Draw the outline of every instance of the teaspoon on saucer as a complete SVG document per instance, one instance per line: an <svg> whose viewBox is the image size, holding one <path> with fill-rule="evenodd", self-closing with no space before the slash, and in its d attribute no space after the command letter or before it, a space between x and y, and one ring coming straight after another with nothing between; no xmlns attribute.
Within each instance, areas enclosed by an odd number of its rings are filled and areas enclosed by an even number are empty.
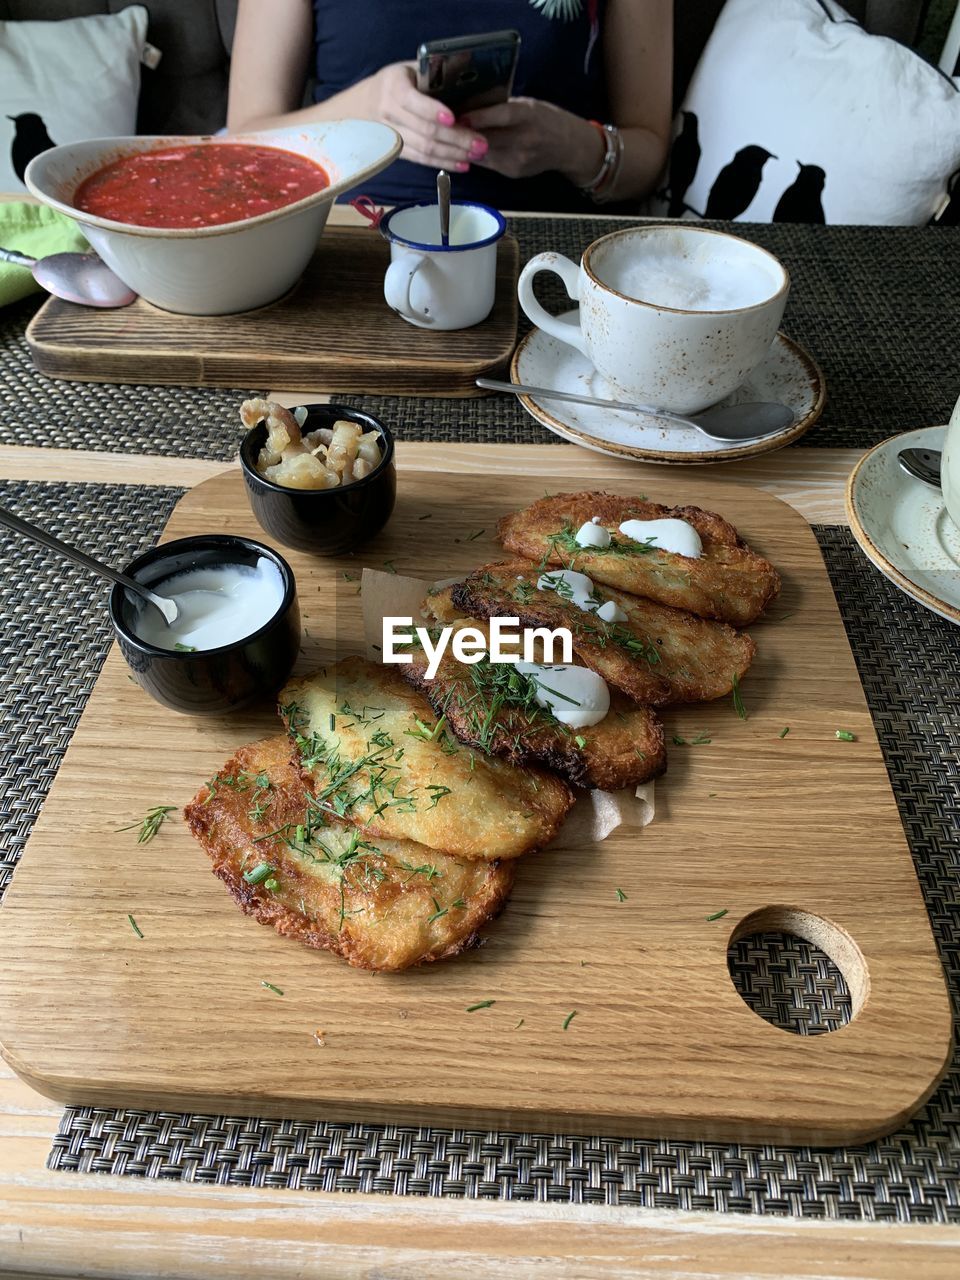
<svg viewBox="0 0 960 1280"><path fill-rule="evenodd" d="M63 542L45 530L0 507L0 526L5 526L25 536L87 569L123 586L143 598L158 609L164 617L168 625L172 625L179 617L179 608L174 600L159 596L132 578L93 558L76 548Z"/></svg>
<svg viewBox="0 0 960 1280"><path fill-rule="evenodd" d="M903 470L924 482L938 489L942 488L941 479L941 452L936 450L917 448L907 448L899 452L897 456L898 462Z"/></svg>
<svg viewBox="0 0 960 1280"><path fill-rule="evenodd" d="M795 412L787 406L776 402L759 402L719 407L694 416L680 415L652 406L599 398L541 387L484 378L477 378L476 383L480 388L531 395L538 398L553 399L653 417L672 423L695 428L711 439L729 442L739 442L759 439L784 431L795 421Z"/></svg>

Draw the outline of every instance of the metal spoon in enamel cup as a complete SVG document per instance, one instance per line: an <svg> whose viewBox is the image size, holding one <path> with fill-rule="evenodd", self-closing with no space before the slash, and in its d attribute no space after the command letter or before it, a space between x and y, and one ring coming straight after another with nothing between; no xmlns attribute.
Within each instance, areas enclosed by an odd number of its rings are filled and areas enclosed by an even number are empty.
<svg viewBox="0 0 960 1280"><path fill-rule="evenodd" d="M449 246L450 213L451 191L449 174L445 170L440 170L437 177L437 188L440 223L441 245L445 247Z"/></svg>
<svg viewBox="0 0 960 1280"><path fill-rule="evenodd" d="M941 479L941 451L918 448L909 448L900 451L897 456L901 468L918 479L938 489L942 488Z"/></svg>
<svg viewBox="0 0 960 1280"><path fill-rule="evenodd" d="M38 283L51 294L69 302L103 308L118 308L128 305L138 297L95 253L59 253L37 259L15 250L0 248L0 260L29 269Z"/></svg>
<svg viewBox="0 0 960 1280"><path fill-rule="evenodd" d="M777 434L792 425L796 416L790 407L776 402L756 402L714 408L695 416L679 415L653 406L598 398L546 388L482 378L477 378L476 385L485 389L504 391L640 414L696 429L711 439L727 442L746 442Z"/></svg>
<svg viewBox="0 0 960 1280"><path fill-rule="evenodd" d="M164 617L168 625L172 625L179 617L179 608L174 600L160 597L137 581L64 542L48 532L24 520L10 511L0 507L0 525L5 526L60 554L81 566L127 588L157 608Z"/></svg>

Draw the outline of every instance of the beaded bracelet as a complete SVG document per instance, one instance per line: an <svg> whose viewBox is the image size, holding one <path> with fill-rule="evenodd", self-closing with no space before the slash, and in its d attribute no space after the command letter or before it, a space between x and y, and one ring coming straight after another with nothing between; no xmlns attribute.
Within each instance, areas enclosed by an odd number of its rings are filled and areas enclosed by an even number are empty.
<svg viewBox="0 0 960 1280"><path fill-rule="evenodd" d="M608 193L612 190L623 157L623 139L620 131L616 126L609 124L601 124L597 121L591 119L589 123L597 129L604 142L605 152L601 166L595 178L580 189L598 204L610 197Z"/></svg>

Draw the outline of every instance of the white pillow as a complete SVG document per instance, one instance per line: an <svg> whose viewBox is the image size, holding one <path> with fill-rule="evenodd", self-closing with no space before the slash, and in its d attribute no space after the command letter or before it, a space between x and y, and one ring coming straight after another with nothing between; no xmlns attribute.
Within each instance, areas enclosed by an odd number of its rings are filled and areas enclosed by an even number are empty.
<svg viewBox="0 0 960 1280"><path fill-rule="evenodd" d="M777 221L907 225L926 223L945 203L949 176L960 167L960 81L948 78L909 49L888 38L867 33L833 0L727 0L692 80L677 120L666 186L652 212L674 216L707 216L761 222Z"/></svg>
<svg viewBox="0 0 960 1280"><path fill-rule="evenodd" d="M24 192L20 174L29 158L52 141L58 144L99 137L135 134L141 63L149 18L145 6L133 5L116 14L51 21L0 21L0 192Z"/></svg>

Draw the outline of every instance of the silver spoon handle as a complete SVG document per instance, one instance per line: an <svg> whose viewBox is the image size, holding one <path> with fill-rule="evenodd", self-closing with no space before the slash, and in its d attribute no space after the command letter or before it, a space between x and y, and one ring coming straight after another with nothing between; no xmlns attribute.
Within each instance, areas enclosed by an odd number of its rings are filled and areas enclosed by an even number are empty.
<svg viewBox="0 0 960 1280"><path fill-rule="evenodd" d="M440 170L437 177L438 202L440 215L441 245L449 245L450 213L450 176L445 170Z"/></svg>
<svg viewBox="0 0 960 1280"><path fill-rule="evenodd" d="M688 426L697 425L687 418L653 406L593 397L524 384L481 378L476 378L476 385L485 389L517 393L622 411L635 412L657 417Z"/></svg>
<svg viewBox="0 0 960 1280"><path fill-rule="evenodd" d="M18 251L0 247L0 260L28 268L34 267L38 260Z"/></svg>
<svg viewBox="0 0 960 1280"><path fill-rule="evenodd" d="M63 542L48 532L26 521L7 509L0 507L0 525L5 526L62 555L81 566L129 589L142 596L148 591L144 586L126 575L87 555L78 549Z"/></svg>

